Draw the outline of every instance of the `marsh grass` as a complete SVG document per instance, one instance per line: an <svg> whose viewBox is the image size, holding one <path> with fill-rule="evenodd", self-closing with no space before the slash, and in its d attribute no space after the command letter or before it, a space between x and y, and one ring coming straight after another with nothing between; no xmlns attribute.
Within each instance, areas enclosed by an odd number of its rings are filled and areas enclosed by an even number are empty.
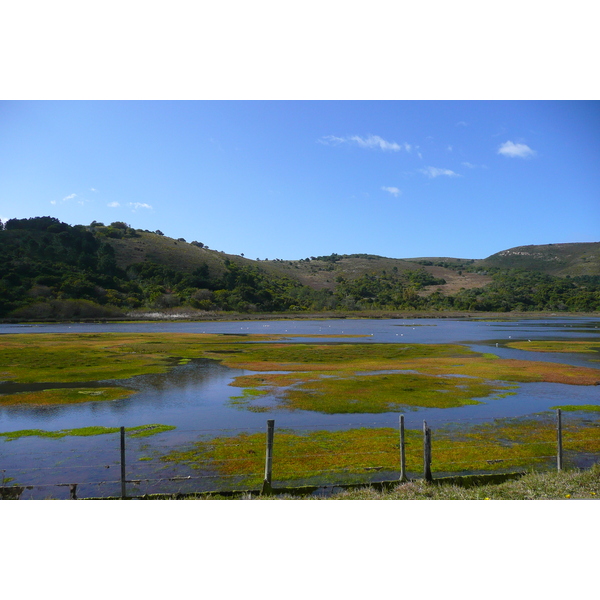
<svg viewBox="0 0 600 600"><path fill-rule="evenodd" d="M574 353L596 353L600 352L600 342L596 342L584 340L568 341L558 341L536 340L531 342L519 341L507 343L504 346L516 349L539 352Z"/></svg>
<svg viewBox="0 0 600 600"><path fill-rule="evenodd" d="M560 409L567 412L579 411L590 412L600 412L600 405L561 405L557 406L550 407L553 409Z"/></svg>
<svg viewBox="0 0 600 600"><path fill-rule="evenodd" d="M111 434L119 433L121 428L117 427L90 426L92 427L77 428L54 431L49 431L37 429L22 430L0 433L0 437L4 437L6 441L11 441L25 437L62 438L68 436L73 436L84 437ZM145 437L172 430L177 427L159 424L149 424L140 426L125 428L125 433L131 437Z"/></svg>
<svg viewBox="0 0 600 600"><path fill-rule="evenodd" d="M549 468L556 464L556 432L552 416L542 415L537 418L526 419L498 420L492 423L460 428L450 426L434 430L432 438L432 471L436 474L504 472L516 469ZM338 478L353 475L365 477L374 471L399 472L399 432L392 428L359 428L341 431L319 431L303 434L286 431L275 431L273 466L273 478L280 484L317 479L330 484ZM186 464L195 469L210 469L226 477L237 476L244 485L257 486L261 483L265 457L265 434L241 434L233 437L222 437L195 443L192 447L174 451L162 457L162 461ZM564 432L563 444L566 453L571 458L580 452L593 453L600 452L600 439L597 422L571 422ZM418 430L406 430L406 463L408 472L421 473L423 468L422 432Z"/></svg>
<svg viewBox="0 0 600 600"><path fill-rule="evenodd" d="M7 395L0 395L0 406L16 406L20 405L37 406L67 404L75 404L93 401L111 401L128 397L136 392L124 388L114 387L106 387L104 388L64 388L50 389L33 392L23 392Z"/></svg>

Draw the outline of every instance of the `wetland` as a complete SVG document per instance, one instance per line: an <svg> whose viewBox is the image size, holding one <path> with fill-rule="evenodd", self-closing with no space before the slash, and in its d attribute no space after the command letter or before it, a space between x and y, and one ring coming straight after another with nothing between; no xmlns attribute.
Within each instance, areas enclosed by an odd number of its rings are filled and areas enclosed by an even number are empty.
<svg viewBox="0 0 600 600"><path fill-rule="evenodd" d="M600 405L600 336L597 319L560 318L496 321L425 319L418 321L388 319L257 322L18 325L0 325L0 459L4 476L21 484L51 485L76 472L83 482L106 479L107 467L118 465L118 428L127 429L129 469L136 471L131 479L204 476L205 480L193 482L215 490L215 484L256 485L264 465L264 431L266 419L276 419L276 479L315 482L319 476L332 480L393 476L398 454L397 416L404 413L407 425L409 470L417 474L422 465L419 428L424 419L436 429L435 472L473 472L542 465L554 454L552 414L557 406L569 414L569 456L575 466L587 466L600 455L598 428ZM83 456L89 469L75 471Z"/></svg>

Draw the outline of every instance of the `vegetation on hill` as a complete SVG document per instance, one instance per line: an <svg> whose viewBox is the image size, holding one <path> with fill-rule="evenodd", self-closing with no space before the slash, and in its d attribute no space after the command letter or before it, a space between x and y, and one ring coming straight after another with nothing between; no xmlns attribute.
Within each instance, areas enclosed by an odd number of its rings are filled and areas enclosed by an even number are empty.
<svg viewBox="0 0 600 600"><path fill-rule="evenodd" d="M0 316L23 319L116 317L131 309L149 308L162 309L184 306L210 311L258 312L348 310L569 311L600 311L600 271L594 255L600 244L566 244L544 247L528 247L528 255L506 251L483 261L464 259L393 259L366 254L318 256L295 261L273 260L255 261L209 249L202 242L168 238L159 232L137 230L122 222L70 226L50 216L25 219L12 219L0 225ZM571 263L573 272L560 277L539 269L523 268L531 257L545 263L559 263L563 272ZM561 260L546 260L546 248L551 248ZM584 263L588 272L581 273Z"/></svg>

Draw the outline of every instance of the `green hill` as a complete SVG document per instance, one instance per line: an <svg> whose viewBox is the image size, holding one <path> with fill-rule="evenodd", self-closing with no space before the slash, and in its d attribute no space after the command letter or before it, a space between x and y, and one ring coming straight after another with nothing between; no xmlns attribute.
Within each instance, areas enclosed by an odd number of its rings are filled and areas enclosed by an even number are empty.
<svg viewBox="0 0 600 600"><path fill-rule="evenodd" d="M478 263L482 267L496 267L506 269L521 269L539 272L557 276L563 276L600 275L600 241L591 243L573 243L538 245L520 246L499 252Z"/></svg>
<svg viewBox="0 0 600 600"><path fill-rule="evenodd" d="M484 260L449 258L423 258L401 259L365 254L315 256L297 260L252 260L207 248L203 243L170 238L159 232L137 230L122 222L71 226L49 216L26 219L11 219L0 227L0 317L30 319L115 316L136 309L170 309L183 306L205 311L269 312L281 311L382 310L534 311L547 310L595 311L600 309L600 243L529 246L502 251Z"/></svg>

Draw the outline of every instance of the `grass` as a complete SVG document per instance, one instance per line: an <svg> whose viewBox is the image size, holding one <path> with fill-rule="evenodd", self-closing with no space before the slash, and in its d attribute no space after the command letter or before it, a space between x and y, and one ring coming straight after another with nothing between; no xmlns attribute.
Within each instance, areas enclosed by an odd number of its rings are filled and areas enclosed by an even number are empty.
<svg viewBox="0 0 600 600"><path fill-rule="evenodd" d="M104 387L102 388L62 388L50 389L33 392L24 392L7 395L0 395L0 406L16 406L20 405L37 406L84 403L92 401L110 401L125 398L135 393L135 391L117 387Z"/></svg>
<svg viewBox="0 0 600 600"><path fill-rule="evenodd" d="M302 434L281 430L275 431L273 465L274 486L296 484L319 481L331 484L350 477L357 481L374 472L399 472L399 433L394 428L357 428L340 431L319 431ZM492 472L550 466L556 462L556 431L553 419L546 414L536 418L500 420L487 424L458 429L450 427L436 429L432 434L432 471L438 474ZM222 437L196 443L188 448L174 451L162 457L161 461L188 464L191 468L214 471L224 477L237 477L241 485L258 487L262 482L265 456L265 434L240 434L232 437ZM565 454L571 457L579 453L600 453L600 439L596 423L571 421L563 432L563 445ZM423 469L422 431L406 430L406 463L408 472L421 473Z"/></svg>
<svg viewBox="0 0 600 600"><path fill-rule="evenodd" d="M75 436L84 437L101 435L119 433L121 428L117 427L90 426L89 427L51 431L36 429L12 431L0 433L0 437L5 437L5 441L12 441L20 438L27 437L60 438L68 436ZM149 424L140 426L125 428L125 432L131 437L145 437L175 429L175 426L171 426L158 424Z"/></svg>
<svg viewBox="0 0 600 600"><path fill-rule="evenodd" d="M563 411L571 412L573 411L596 412L600 412L600 405L560 405L558 406L554 406L550 408L555 409L560 409Z"/></svg>
<svg viewBox="0 0 600 600"><path fill-rule="evenodd" d="M588 470L569 470L558 472L537 472L529 473L518 479L495 485L484 485L467 488L456 485L428 483L422 480L401 484L389 491L378 491L372 488L348 491L333 495L330 499L335 500L552 500L600 499L600 463ZM278 498L277 495L263 499Z"/></svg>
<svg viewBox="0 0 600 600"><path fill-rule="evenodd" d="M459 344L281 343L288 339L306 336L288 335L244 335L140 333L4 335L0 339L0 377L18 383L49 382L77 382L126 379L135 375L164 372L178 364L185 364L195 358L213 358L228 366L260 372L276 371L280 381L239 378L234 385L274 392L281 407L326 412L385 412L407 406L446 407L477 403L480 398L510 387L496 382L531 382L540 381L578 385L594 385L600 380L597 369L542 362L502 359L492 354L478 354ZM26 405L79 403L83 401L121 398L133 393L122 388L87 390L83 386L77 390L45 390L41 392L5 395L0 398L1 405ZM253 402L256 392L245 392L229 401L246 410L265 411L266 407ZM386 370L416 372L386 375L378 372ZM463 379L447 378L451 375L464 375ZM341 336L309 336L326 339ZM289 373L298 373L295 380Z"/></svg>
<svg viewBox="0 0 600 600"><path fill-rule="evenodd" d="M485 383L480 379L461 379L402 373L403 374L358 375L342 377L330 377L301 384L291 389L284 390L279 407L295 410L309 410L327 414L344 413L379 413L396 411L409 407L427 407L446 408L481 403L473 398L488 396L500 387Z"/></svg>
<svg viewBox="0 0 600 600"><path fill-rule="evenodd" d="M519 341L505 344L508 347L521 350L540 352L565 353L595 353L600 352L600 342L584 341L535 341L529 342Z"/></svg>

